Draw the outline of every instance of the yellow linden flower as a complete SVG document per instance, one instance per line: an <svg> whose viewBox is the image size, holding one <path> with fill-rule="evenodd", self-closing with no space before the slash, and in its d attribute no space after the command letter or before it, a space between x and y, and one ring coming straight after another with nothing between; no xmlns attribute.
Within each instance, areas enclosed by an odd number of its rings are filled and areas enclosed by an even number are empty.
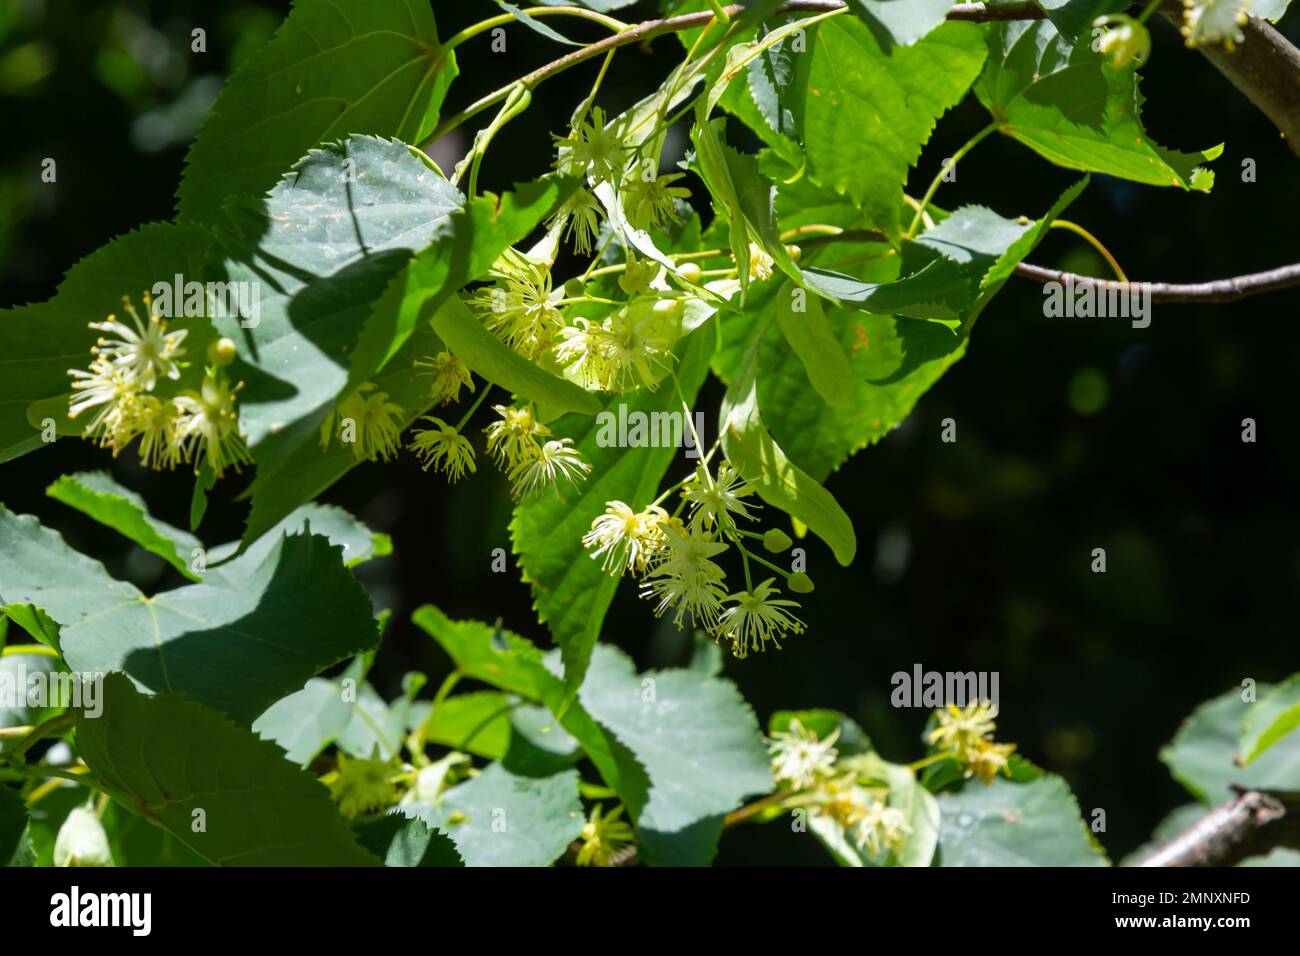
<svg viewBox="0 0 1300 956"><path fill-rule="evenodd" d="M989 703L973 701L964 708L950 705L936 713L937 721L928 738L930 744L953 753L964 762L968 753L981 746L989 740L996 726L993 720L997 712Z"/></svg>
<svg viewBox="0 0 1300 956"><path fill-rule="evenodd" d="M232 389L223 377L219 377L215 369L209 369L199 391L188 390L180 393L173 400L177 408L175 427L175 441L177 460L193 461L196 474L204 460L219 478L227 467L234 467L237 472L241 465L252 461L239 428L238 414L235 408L235 394L242 385Z"/></svg>
<svg viewBox="0 0 1300 956"><path fill-rule="evenodd" d="M626 570L636 574L644 571L652 557L661 550L666 539L663 528L669 516L663 508L653 505L640 512L635 512L623 501L608 501L603 514L593 520L590 531L583 537L582 544L592 551L592 559L603 559L602 568L607 574L620 575Z"/></svg>
<svg viewBox="0 0 1300 956"><path fill-rule="evenodd" d="M546 263L509 248L497 259L488 275L496 281L494 285L482 288L469 297L467 303L482 319L487 328L509 347L530 358L534 357L549 348L556 332L563 324L563 315L551 302L552 282L550 271Z"/></svg>
<svg viewBox="0 0 1300 956"><path fill-rule="evenodd" d="M540 451L539 437L545 437L552 434L549 428L537 421L530 408L517 408L513 406L494 405L493 409L502 419L489 425L485 430L488 453L493 456L504 470L511 473L536 458Z"/></svg>
<svg viewBox="0 0 1300 956"><path fill-rule="evenodd" d="M609 815L602 816L602 805L597 804L593 809L590 818L583 827L580 836L582 843L575 861L578 866L588 866L607 867L612 865L634 839L634 829L625 821L620 818L625 808L620 804Z"/></svg>
<svg viewBox="0 0 1300 956"><path fill-rule="evenodd" d="M999 744L982 740L976 747L968 751L964 760L968 776L973 775L988 785L999 772L1010 777L1009 757L1016 748L1014 744Z"/></svg>
<svg viewBox="0 0 1300 956"><path fill-rule="evenodd" d="M427 471L431 466L445 473L452 482L460 480L467 472L472 473L476 471L474 452L471 443L453 427L433 416L425 416L423 420L432 423L433 428L418 430L407 447L422 459L422 467Z"/></svg>
<svg viewBox="0 0 1300 956"><path fill-rule="evenodd" d="M572 439L566 437L556 440L550 440L539 446L532 460L522 461L510 472L509 477L514 484L513 493L516 498L522 498L556 485L561 479L573 485L584 480L591 470L590 465L583 460L578 450L572 447Z"/></svg>
<svg viewBox="0 0 1300 956"><path fill-rule="evenodd" d="M459 358L449 351L443 351L424 361L416 361L413 365L429 369L433 379L430 387L429 398L440 406L457 401L462 387L468 388L473 392L473 381L469 370Z"/></svg>
<svg viewBox="0 0 1300 956"><path fill-rule="evenodd" d="M98 409L82 432L83 437L95 441L102 447L111 448L115 455L136 435L133 424L143 390L138 381L104 355L97 355L88 370L74 369L68 373L72 378L72 394L69 401L69 419L75 419L87 410Z"/></svg>
<svg viewBox="0 0 1300 956"><path fill-rule="evenodd" d="M716 480L703 464L697 465L695 477L682 488L681 495L691 506L691 527L710 528L717 524L727 529L735 529L733 514L750 521L753 517L743 499L755 493L754 486L741 478L727 461L719 467Z"/></svg>
<svg viewBox="0 0 1300 956"><path fill-rule="evenodd" d="M563 230L562 237L571 241L575 252L581 255L590 255L596 238L599 233L603 208L593 194L585 189L577 189L560 207L548 222L548 228L557 231Z"/></svg>
<svg viewBox="0 0 1300 956"><path fill-rule="evenodd" d="M405 411L401 406L389 400L389 396L372 383L364 383L341 401L321 424L321 447L327 447L331 436L336 435L341 443L349 446L356 461L391 460L400 446L400 435Z"/></svg>
<svg viewBox="0 0 1300 956"><path fill-rule="evenodd" d="M774 273L774 260L765 250L756 244L750 243L748 248L749 256L748 276L751 281L770 279Z"/></svg>
<svg viewBox="0 0 1300 956"><path fill-rule="evenodd" d="M841 732L838 727L824 740L819 740L815 733L805 728L799 720L792 719L786 732L774 732L767 741L774 778L777 783L786 782L796 789L806 788L832 772L839 753L833 745Z"/></svg>
<svg viewBox="0 0 1300 956"><path fill-rule="evenodd" d="M555 137L558 152L557 169L564 175L585 177L589 176L598 181L606 180L617 183L627 163L628 149L617 136L606 128L605 114L600 107L593 107L589 115L565 138Z"/></svg>
<svg viewBox="0 0 1300 956"><path fill-rule="evenodd" d="M711 540L704 532L664 525L666 540L661 553L643 582L641 597L658 602L653 613L659 617L669 608L675 609L674 624L680 629L688 615L693 626L701 625L711 630L715 628L723 609L725 573L712 559L727 550L728 544Z"/></svg>
<svg viewBox="0 0 1300 956"><path fill-rule="evenodd" d="M902 844L906 835L912 832L906 816L900 809L886 806L884 802L873 797L868 803L865 812L855 826L853 834L858 850L865 850L870 857L877 857L884 851L898 849Z"/></svg>
<svg viewBox="0 0 1300 956"><path fill-rule="evenodd" d="M141 397L134 419L134 428L140 437L139 454L141 463L146 467L157 470L170 469L182 459L182 447L180 432L182 416L181 407L169 399L160 399L150 394Z"/></svg>
<svg viewBox="0 0 1300 956"><path fill-rule="evenodd" d="M1188 47L1194 47L1209 43L1221 43L1226 51L1233 52L1237 43L1245 41L1240 27L1247 23L1251 0L1183 0L1184 10L1184 23L1180 30Z"/></svg>
<svg viewBox="0 0 1300 956"><path fill-rule="evenodd" d="M676 201L688 199L691 194L689 189L672 185L684 177L685 173L674 173L651 179L635 176L623 184L622 199L628 220L634 227L647 231L660 229L667 220L680 224L681 220L676 209Z"/></svg>
<svg viewBox="0 0 1300 956"><path fill-rule="evenodd" d="M137 383L146 391L152 391L160 375L173 380L179 379L181 373L177 359L186 353L181 344L187 334L186 330L168 333L166 322L151 313L146 324L142 320L129 298L124 296L123 305L132 321L133 327L118 320L115 315L109 315L103 323L90 323L90 328L116 335L114 339L100 338L91 353L104 356L129 379ZM147 308L150 301L147 295L144 300Z"/></svg>
<svg viewBox="0 0 1300 956"><path fill-rule="evenodd" d="M750 591L740 591L726 598L733 603L723 611L714 631L717 635L731 640L733 656L743 660L751 650L762 652L770 640L780 650L780 641L790 633L798 634L803 632L805 624L785 609L800 607L796 601L775 597L781 592L773 586L773 578L768 578Z"/></svg>

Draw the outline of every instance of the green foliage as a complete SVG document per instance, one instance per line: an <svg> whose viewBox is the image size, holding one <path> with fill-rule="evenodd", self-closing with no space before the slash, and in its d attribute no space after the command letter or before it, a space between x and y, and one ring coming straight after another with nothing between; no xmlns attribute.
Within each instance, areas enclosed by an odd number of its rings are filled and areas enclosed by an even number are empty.
<svg viewBox="0 0 1300 956"><path fill-rule="evenodd" d="M999 779L988 785L969 783L958 792L941 795L938 802L942 815L940 860L942 866L1102 866L1108 863L1079 814L1079 806L1063 780L1050 774L1023 784Z"/></svg>
<svg viewBox="0 0 1300 956"><path fill-rule="evenodd" d="M765 736L743 693L745 663L723 676L722 647L740 659L805 631L799 604L812 586L776 522L814 533L843 567L857 559L858 531L824 482L846 460L893 430L969 347L974 323L1088 183L1085 176L1035 221L972 204L949 211L932 203L946 178L925 149L939 120L973 95L994 117L959 156L1001 131L1053 164L1148 184L1208 192L1219 147L1185 154L1158 146L1144 130L1136 68L1113 66L1091 48L1091 20L1123 6L1110 0L1042 0L1048 20L955 23L941 0L852 0L844 9L782 11L775 0L747 2L729 27L683 31L685 60L624 112L607 116L602 70L530 180L497 193L478 190L489 151L515 148L513 121L542 96L542 80L588 58L575 55L443 118L441 108L458 71L453 47L480 37L491 20L442 41L427 2L298 0L284 24L230 78L188 154L173 222L142 225L73 265L51 300L0 314L0 464L72 435L158 471L193 467L189 530L171 526L106 469L60 475L46 493L159 559L189 583L149 595L36 519L0 507L0 680L24 675L102 691L98 707L70 692L0 708L0 863L53 865L62 828L94 818L117 865L385 865L389 866L708 865L730 827L797 818L842 866L1106 865L1063 779L1039 771L986 728L943 743L953 711L932 717L929 752L910 764L885 761L857 721L832 709L777 710ZM412 617L450 657L451 674L428 695L429 675L411 670L389 698L390 670L371 672L387 620L352 569L392 547L346 511L314 501L353 468L406 452L451 484L496 465L514 487L511 544L551 651L493 624L453 620L429 605ZM1300 687L1295 677L1247 704L1234 692L1200 707L1161 756L1202 803L1222 801L1234 785L1300 790ZM613 643L604 619L620 586L641 592L645 612L696 632L690 666L643 671ZM211 500L233 497L225 474L246 467L242 538L206 548L199 530ZM423 149L473 120L479 127L449 179ZM577 47L555 18L496 5L546 39ZM634 441L617 427L630 419L678 424L677 438ZM666 147L684 121L694 150L676 166ZM722 394L717 430L696 427L702 403ZM72 765L86 784L42 785ZM619 11L631 0L588 0L586 10ZM1281 854L1248 865L1294 864Z"/></svg>
<svg viewBox="0 0 1300 956"><path fill-rule="evenodd" d="M283 759L283 751L208 709L171 694L148 698L137 691L126 677L113 673L104 683L103 715L78 714L76 727L79 752L103 787L119 801L159 825L205 859L217 865L374 865L377 861L358 846L318 783Z"/></svg>
<svg viewBox="0 0 1300 956"><path fill-rule="evenodd" d="M73 670L91 673L121 671L155 692L180 692L245 724L327 665L378 643L369 598L342 562L342 550L315 534L285 535L262 560L229 567L211 583L190 585L148 597L131 585L111 578L100 564L69 548L59 535L40 526L36 519L0 509L0 531L7 545L0 553L0 601L13 616L15 607L23 609L17 620L35 637L56 647ZM57 633L31 624L30 608L57 625Z"/></svg>
<svg viewBox="0 0 1300 956"><path fill-rule="evenodd" d="M1101 55L1092 50L1090 37L1072 45L1049 21L994 24L987 30L990 56L974 92L992 115L999 130L1025 144L1050 161L1069 168L1110 174L1145 184L1208 191L1213 186L1213 173L1199 165L1221 155L1222 145L1196 152L1181 152L1161 147L1150 140L1140 120L1143 102L1134 68L1116 69L1104 64Z"/></svg>
<svg viewBox="0 0 1300 956"><path fill-rule="evenodd" d="M1252 710L1268 701L1273 688L1262 684L1255 688L1261 703L1246 703L1241 690L1232 690L1201 705L1184 722L1173 739L1160 753L1160 758L1169 768L1174 777L1196 798L1206 804L1216 805L1234 796L1233 786L1264 790L1290 791L1300 789L1300 735L1282 736L1270 748L1258 752L1248 766L1242 768L1237 761L1248 717L1268 712ZM1255 729L1247 740L1254 742Z"/></svg>
<svg viewBox="0 0 1300 956"><path fill-rule="evenodd" d="M219 213L227 196L258 194L272 187L281 173L318 143L368 133L416 143L432 130L445 94L457 72L454 55L440 45L431 7L416 0L375 0L348 16L329 0L299 0L272 40L264 46L236 73L220 96L191 151L178 193L178 213L185 219L201 220Z"/></svg>

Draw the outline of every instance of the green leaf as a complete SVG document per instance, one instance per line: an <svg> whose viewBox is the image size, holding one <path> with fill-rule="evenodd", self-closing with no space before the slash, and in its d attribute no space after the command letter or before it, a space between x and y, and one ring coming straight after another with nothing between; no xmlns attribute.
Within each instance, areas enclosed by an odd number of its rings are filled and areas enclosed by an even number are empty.
<svg viewBox="0 0 1300 956"><path fill-rule="evenodd" d="M391 811L383 816L361 823L354 828L359 843L390 867L463 867L464 863L453 842L445 833L432 828L421 819L405 817L400 811Z"/></svg>
<svg viewBox="0 0 1300 956"><path fill-rule="evenodd" d="M947 12L952 6L953 0L847 0L847 5L868 27L882 49L889 50L893 45L904 46L913 44L944 22Z"/></svg>
<svg viewBox="0 0 1300 956"><path fill-rule="evenodd" d="M209 238L201 228L163 223L146 225L110 242L69 269L53 300L0 312L0 463L42 447L43 420L47 418L59 436L80 434L86 422L68 420L69 369L88 369L92 358L90 351L100 334L86 325L122 311L122 296L129 295L138 308L141 304L140 294L176 274L199 276L208 253ZM185 346L190 357L201 356L212 333L206 319L177 319L170 321L170 328L190 331ZM177 386L197 385L203 369L191 369ZM40 414L28 415L35 402Z"/></svg>
<svg viewBox="0 0 1300 956"><path fill-rule="evenodd" d="M17 791L7 786L0 785L0 866L10 866L23 842L28 820L27 810L23 800Z"/></svg>
<svg viewBox="0 0 1300 956"><path fill-rule="evenodd" d="M285 750L287 759L301 766L306 766L330 743L343 733L353 715L355 705L345 693L344 680L351 680L345 689L354 695L357 682L364 679L367 663L365 657L358 657L343 675L336 679L312 678L301 690L278 701L265 711L252 725L253 731L265 739L272 740Z"/></svg>
<svg viewBox="0 0 1300 956"><path fill-rule="evenodd" d="M800 311L796 311L795 286L787 282L776 295L776 317L779 328L795 354L800 360L812 385L829 406L850 400L854 390L854 375L849 360L836 335L836 331L827 318L818 297L806 298L804 290L800 290Z"/></svg>
<svg viewBox="0 0 1300 956"><path fill-rule="evenodd" d="M1025 144L1050 161L1067 168L1105 173L1152 185L1209 191L1214 175L1199 165L1221 155L1222 146L1191 153L1168 150L1152 142L1141 123L1142 100L1134 67L1118 70L1105 65L1101 54L1094 52L1088 36L1074 46L1048 21L1021 21L989 25L990 57L974 92L992 115L1000 131Z"/></svg>
<svg viewBox="0 0 1300 956"><path fill-rule="evenodd" d="M510 392L523 395L560 413L573 413L591 416L599 412L603 407L598 397L571 382L544 370L506 346L489 331L458 296L452 296L432 318L433 328L452 351L473 371Z"/></svg>
<svg viewBox="0 0 1300 956"><path fill-rule="evenodd" d="M770 771L753 714L731 683L685 669L637 674L629 658L609 645L597 645L588 674L576 701L567 702L556 653L543 656L531 643L511 633L474 621L453 622L435 608L425 605L412 618L445 648L462 674L545 705L554 713L563 711L559 723L576 740L606 782L627 806L637 826L643 858L655 865L698 865L712 859L724 815L747 794L771 790Z"/></svg>
<svg viewBox="0 0 1300 956"><path fill-rule="evenodd" d="M615 758L612 745L601 728L567 692L564 680L552 672L535 645L514 633L476 621L453 621L432 605L425 605L416 611L411 620L438 642L449 655L462 675L491 685L547 707L567 732L577 739L606 782L620 792L634 785L621 782L624 770ZM633 779L641 780L644 774L637 768Z"/></svg>
<svg viewBox="0 0 1300 956"><path fill-rule="evenodd" d="M516 776L494 762L472 779L446 791L438 804L413 804L402 809L409 815L416 815L449 835L467 866L546 866L555 861L578 836L586 820L578 796L578 771L565 771L549 777L535 778Z"/></svg>
<svg viewBox="0 0 1300 956"><path fill-rule="evenodd" d="M1160 759L1169 767L1172 774L1195 797L1208 805L1218 805L1234 796L1233 785L1251 789L1288 791L1300 790L1300 735L1287 735L1261 754L1247 767L1239 767L1235 762L1246 716L1251 705L1243 701L1241 689L1233 689L1199 706L1184 722L1173 739L1160 753ZM1273 689L1269 685L1261 684L1255 689L1263 701Z"/></svg>
<svg viewBox="0 0 1300 956"><path fill-rule="evenodd" d="M261 866L372 866L378 862L355 842L323 786L284 759L280 748L204 707L170 694L150 697L140 694L121 674L110 674L103 683L103 714L96 719L77 712L76 737L80 756L110 795L136 813L157 823L206 860L218 865ZM204 828L197 828L195 812L201 810Z"/></svg>
<svg viewBox="0 0 1300 956"><path fill-rule="evenodd" d="M582 44L569 39L540 20L532 16L513 4L500 0L494 0L503 11L510 13L519 22L543 36L556 42L571 46L582 46Z"/></svg>
<svg viewBox="0 0 1300 956"><path fill-rule="evenodd" d="M230 542L211 548L208 553L209 568L205 578L210 584L215 576L225 580L233 580L253 569L269 555L284 534L300 534L309 529L311 533L325 536L333 546L341 548L346 566L352 568L370 559L391 553L391 541L387 535L374 532L341 507L312 502L299 507L272 527L270 531L240 553L240 542Z"/></svg>
<svg viewBox="0 0 1300 956"><path fill-rule="evenodd" d="M1300 867L1300 850L1283 847L1275 847L1268 854L1255 856L1245 859L1236 865L1244 867Z"/></svg>
<svg viewBox="0 0 1300 956"><path fill-rule="evenodd" d="M941 866L1107 866L1105 854L1097 847L1081 817L1077 802L1062 778L1046 774L1032 782L1020 784L997 778L990 784L970 780L959 792L945 792L937 797L942 816L939 857Z"/></svg>
<svg viewBox="0 0 1300 956"><path fill-rule="evenodd" d="M289 167L318 143L355 134L389 136L408 142L421 142L434 128L443 99L457 71L454 55L440 46L431 5L414 0L372 0L343 10L331 0L299 0L274 36L238 70L217 99L187 158L178 195L178 212L182 219L213 218L228 195L258 195L270 188Z"/></svg>
<svg viewBox="0 0 1300 956"><path fill-rule="evenodd" d="M615 753L625 764L630 760L643 769L648 789L638 793L625 786L618 791L637 826L645 860L655 866L663 862L658 854L668 851L671 839L679 835L712 856L712 845L707 841L696 842L690 829L736 809L748 795L770 792L773 786L769 763L755 716L732 683L685 670L650 671L638 675L631 659L619 649L603 644L597 646L578 699L587 712L616 739ZM698 865L709 861L698 857L691 861Z"/></svg>
<svg viewBox="0 0 1300 956"><path fill-rule="evenodd" d="M565 687L571 697L582 683L591 652L599 636L604 617L620 580L604 573L582 546L581 539L610 500L620 500L641 509L654 499L667 470L678 454L677 449L657 447L621 448L616 441L603 440L608 421L618 420L619 406L625 404L628 412L658 413L681 410L674 388L664 387L655 392L612 398L597 419L565 418L551 424L557 434L572 437L583 458L592 468L589 479L572 492L530 500L517 504L510 527L514 551L518 555L524 578L530 583L539 622L547 624L564 660ZM679 344L677 374L685 400L691 403L708 373L708 362L714 343L713 326L707 324Z"/></svg>
<svg viewBox="0 0 1300 956"><path fill-rule="evenodd" d="M887 54L864 23L840 16L817 25L802 114L807 174L815 181L849 197L866 210L877 227L893 238L900 232L899 211L909 168L915 164L940 115L960 101L978 74L987 54L979 26L955 21L943 24L911 46L897 47Z"/></svg>
<svg viewBox="0 0 1300 956"><path fill-rule="evenodd" d="M318 440L318 426L349 386L352 356L370 310L413 253L439 238L462 201L461 194L403 143L363 135L309 152L260 204L247 199L230 207L231 233L226 242L226 278L259 292L256 316L231 315L214 319L219 330L238 344L239 356L229 370L232 377L247 383L239 398L240 424L266 481L303 440Z"/></svg>
<svg viewBox="0 0 1300 956"><path fill-rule="evenodd" d="M0 510L0 599L12 616L13 605L37 607L58 625L57 645L70 670L91 673L122 671L153 692L179 692L247 724L278 699L294 691L327 665L376 645L378 638L369 597L341 561L341 551L321 535L291 535L279 539L260 562L229 566L210 583L189 585L148 598L131 585L111 578L102 566L68 547L59 535L40 526L34 518ZM42 631L32 635L48 642L52 636Z"/></svg>
<svg viewBox="0 0 1300 956"><path fill-rule="evenodd" d="M411 729L425 725L428 740L460 751L471 753L493 760L504 758L512 741L510 714L512 703L506 695L495 691L478 691L445 698L434 713L432 722L426 723L430 710L428 702L418 701L410 713Z"/></svg>
<svg viewBox="0 0 1300 956"><path fill-rule="evenodd" d="M804 524L830 546L840 564L848 567L856 551L856 538L851 521L829 492L814 479L791 462L769 434L759 411L756 386L757 347L755 347L740 374L724 396L720 419L723 448L727 458L744 478L751 482L765 502L789 514Z"/></svg>
<svg viewBox="0 0 1300 956"><path fill-rule="evenodd" d="M120 485L104 470L63 475L46 489L47 495L78 510L120 533L146 550L161 557L184 575L194 581L200 580L200 576L189 568L191 553L202 544L191 534L152 517L144 501L139 495Z"/></svg>
<svg viewBox="0 0 1300 956"><path fill-rule="evenodd" d="M1250 706L1244 715L1242 735L1238 749L1244 763L1248 766L1262 754L1300 727L1300 673L1285 680L1256 703Z"/></svg>

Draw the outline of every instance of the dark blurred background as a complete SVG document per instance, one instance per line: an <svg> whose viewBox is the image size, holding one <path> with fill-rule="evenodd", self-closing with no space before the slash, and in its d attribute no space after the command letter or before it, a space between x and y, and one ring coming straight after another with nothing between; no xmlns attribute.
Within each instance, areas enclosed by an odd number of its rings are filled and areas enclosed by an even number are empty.
<svg viewBox="0 0 1300 956"><path fill-rule="evenodd" d="M925 712L890 708L890 674L910 669L999 671L1003 712L998 736L1069 781L1085 810L1106 809L1104 843L1115 860L1144 840L1160 817L1187 798L1156 757L1195 705L1248 677L1271 682L1300 668L1295 625L1300 556L1290 448L1300 433L1291 411L1300 362L1294 327L1300 293L1279 293L1219 306L1156 305L1152 327L1137 331L1121 320L1044 319L1039 286L1014 277L980 321L968 354L929 392L904 426L833 474L827 485L855 520L860 556L846 570L815 540L807 548L818 591L804 604L808 632L778 652L725 666L763 721L777 708L832 706L855 716L888 759L919 757ZM169 218L186 148L226 75L271 35L289 5L267 2L4 0L0 4L0 206L0 307L47 299L73 262L142 222ZM1260 270L1300 259L1294 216L1300 197L1300 166L1270 124L1165 23L1153 23L1154 49L1144 82L1148 130L1164 145L1191 149L1226 143L1210 197L1098 178L1067 215L1101 236L1133 279L1196 281ZM396 696L403 671L422 670L437 684L449 662L408 617L419 604L433 602L453 616L495 619L548 647L517 573L491 574L491 549L508 547L509 498L492 468L453 490L408 459L359 467L324 496L393 536L396 554L359 569L377 605L395 612L374 677L384 696ZM0 467L0 498L17 511L34 512L116 573L156 590L181 583L168 568L41 493L65 471L110 467L166 520L185 526L192 479L186 473L152 475L73 440ZM982 202L1003 215L1040 215L1075 176L1000 136L975 149L937 199L942 205ZM551 163L550 132L560 132L597 69L590 63L546 83L485 164L480 183L491 189L536 177ZM493 55L484 36L462 47L450 111L567 49L512 24L508 56ZM623 585L603 633L644 667L682 665L691 649ZM613 113L647 94L681 56L677 39L619 52L600 100ZM827 863L815 842L777 825L728 832L718 862ZM940 163L988 119L971 97L939 124L909 187L919 195ZM220 486L199 534L210 544L239 537L245 508L236 479ZM1105 276L1105 265L1077 238L1057 230L1032 257L1040 264ZM496 12L491 2L435 3L442 36ZM452 136L433 152L446 169L463 153L467 139ZM549 23L582 40L601 32L566 20ZM43 157L58 159L57 185L38 181ZM1107 574L1089 572L1094 547L1108 551ZM206 29L207 53L189 52L193 28ZM1245 417L1258 421L1258 443L1240 441ZM938 440L946 417L957 420L957 443ZM1246 158L1256 160L1257 182L1241 181Z"/></svg>

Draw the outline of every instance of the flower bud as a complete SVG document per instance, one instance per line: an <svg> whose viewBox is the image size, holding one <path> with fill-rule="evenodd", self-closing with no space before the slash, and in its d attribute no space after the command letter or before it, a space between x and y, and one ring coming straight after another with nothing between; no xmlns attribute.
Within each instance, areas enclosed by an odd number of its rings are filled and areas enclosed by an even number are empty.
<svg viewBox="0 0 1300 956"><path fill-rule="evenodd" d="M53 861L56 866L100 867L113 866L113 861L105 829L92 809L83 806L74 808L68 815L58 832L53 853Z"/></svg>
<svg viewBox="0 0 1300 956"><path fill-rule="evenodd" d="M791 591L795 593L804 594L808 594L814 592L814 585L811 579L806 573L801 572L797 572L790 575L788 579L788 584Z"/></svg>
<svg viewBox="0 0 1300 956"><path fill-rule="evenodd" d="M564 295L568 298L580 298L586 295L585 283L578 277L572 277L565 282L564 287Z"/></svg>
<svg viewBox="0 0 1300 956"><path fill-rule="evenodd" d="M685 281L698 284L702 277L702 269L697 263L691 262L686 262L679 265L677 270L680 275Z"/></svg>
<svg viewBox="0 0 1300 956"><path fill-rule="evenodd" d="M1097 42L1096 47L1097 51L1107 58L1112 67L1123 68L1131 63L1140 67L1148 58L1151 46L1150 34L1145 25L1130 17L1123 15L1114 15L1109 17L1099 17L1094 22L1095 27L1107 29Z"/></svg>
<svg viewBox="0 0 1300 956"><path fill-rule="evenodd" d="M236 358L237 348L235 342L229 338L223 337L213 341L208 348L208 357L211 364L217 367L226 367Z"/></svg>
<svg viewBox="0 0 1300 956"><path fill-rule="evenodd" d="M778 528L772 528L765 532L763 539L764 546L770 553L781 553L788 549L793 543L792 539L784 532Z"/></svg>

